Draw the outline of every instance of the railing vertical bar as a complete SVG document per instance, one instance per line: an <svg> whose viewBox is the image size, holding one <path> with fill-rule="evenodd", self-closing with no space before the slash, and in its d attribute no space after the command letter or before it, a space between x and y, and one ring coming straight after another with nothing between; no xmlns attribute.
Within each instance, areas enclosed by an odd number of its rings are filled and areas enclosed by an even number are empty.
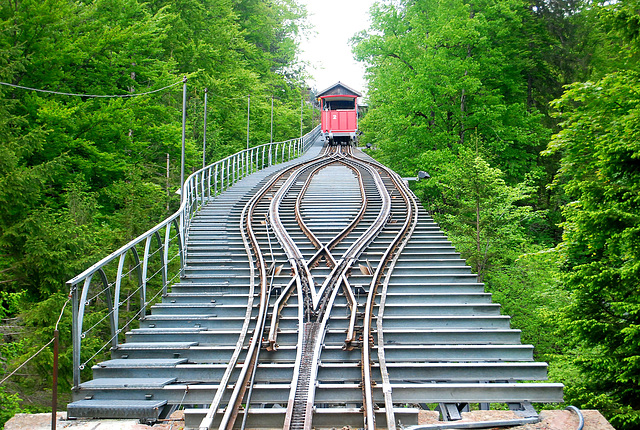
<svg viewBox="0 0 640 430"><path fill-rule="evenodd" d="M206 195L205 197L206 189L205 191L206 173L206 169L201 171L203 172L201 173L200 174L201 196L200 201L200 206L204 206Z"/></svg>
<svg viewBox="0 0 640 430"><path fill-rule="evenodd" d="M152 236L148 236L145 242L145 247L143 257L142 283L142 291L144 295L143 302L142 300L141 318L144 319L146 312L146 296L147 278L149 259L150 248Z"/></svg>
<svg viewBox="0 0 640 430"><path fill-rule="evenodd" d="M106 298L107 304L109 309L111 337L112 341L112 347L117 347L118 343L117 333L118 327L117 321L114 314L115 310L115 304L111 295L111 291L107 277L103 269L101 267L98 272L102 281Z"/></svg>
<svg viewBox="0 0 640 430"><path fill-rule="evenodd" d="M165 236L163 254L163 263L162 261L163 269L163 295L166 295L168 290L168 274L169 254L168 256L170 245L170 237L171 227L172 223L167 223L165 230Z"/></svg>
<svg viewBox="0 0 640 430"><path fill-rule="evenodd" d="M122 276L125 261L127 252L126 251L120 254L120 255L116 277L114 292L114 303L118 304L114 309L114 317L119 326L119 314L120 296Z"/></svg>
<svg viewBox="0 0 640 430"><path fill-rule="evenodd" d="M80 362L81 344L80 331L81 333L82 318L79 312L79 296L77 283L71 286L72 310L72 345L73 349L72 353L73 371L73 386L76 391L78 389L81 381L80 374Z"/></svg>
<svg viewBox="0 0 640 430"><path fill-rule="evenodd" d="M219 167L219 163L217 163L215 164L214 183L214 196L217 196L218 194L218 181Z"/></svg>
<svg viewBox="0 0 640 430"><path fill-rule="evenodd" d="M225 181L225 177L226 171L225 166L225 162L224 159L221 165L221 192L224 191Z"/></svg>
<svg viewBox="0 0 640 430"><path fill-rule="evenodd" d="M141 318L139 319L144 319L144 311L146 295L146 285L143 285L144 279L142 271L141 261L137 250L134 245L131 249L134 259L137 275L138 273L138 285L140 288L140 304L141 308L140 313Z"/></svg>
<svg viewBox="0 0 640 430"><path fill-rule="evenodd" d="M77 389L80 383L81 362L80 349L82 334L82 330L84 314L88 293L93 275L92 272L85 280L83 286L81 295L78 302L78 315L75 326L74 346L74 356L73 354L74 364L74 385ZM76 344L78 345L78 350L75 349ZM76 376L76 371L77 373L77 379Z"/></svg>

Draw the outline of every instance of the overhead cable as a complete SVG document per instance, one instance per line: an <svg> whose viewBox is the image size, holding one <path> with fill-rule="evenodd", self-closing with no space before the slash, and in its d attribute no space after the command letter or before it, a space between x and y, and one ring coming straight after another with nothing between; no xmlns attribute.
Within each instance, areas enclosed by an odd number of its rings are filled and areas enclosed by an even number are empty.
<svg viewBox="0 0 640 430"><path fill-rule="evenodd" d="M11 373L7 375L0 381L0 386L16 373L30 361L42 352L46 348L55 341L55 336L46 344L15 369ZM57 330L59 324L64 312L65 307L69 303L70 299L69 297L64 304L61 311L58 319L55 326L55 330Z"/></svg>
<svg viewBox="0 0 640 430"><path fill-rule="evenodd" d="M182 80L167 86L154 90L142 93L129 94L111 95L102 95L86 94L70 93L48 90L41 89L23 86L4 82L0 82L0 86L1 85L32 91L40 92L59 95L69 96L73 96L91 98L122 98L142 96L162 91L182 83Z"/></svg>

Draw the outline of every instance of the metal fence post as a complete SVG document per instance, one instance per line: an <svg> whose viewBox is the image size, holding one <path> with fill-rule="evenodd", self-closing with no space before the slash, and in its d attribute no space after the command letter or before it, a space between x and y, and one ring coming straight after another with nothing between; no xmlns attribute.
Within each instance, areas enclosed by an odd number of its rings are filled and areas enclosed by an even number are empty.
<svg viewBox="0 0 640 430"><path fill-rule="evenodd" d="M202 167L204 168L206 165L206 142L207 120L207 104L208 88L205 88L204 93L204 119L203 140L203 154Z"/></svg>
<svg viewBox="0 0 640 430"><path fill-rule="evenodd" d="M73 350L72 354L73 370L73 386L74 390L78 389L81 381L80 380L81 341L80 336L81 328L78 327L79 321L79 297L78 286L75 284L71 286L72 306L72 344Z"/></svg>
<svg viewBox="0 0 640 430"><path fill-rule="evenodd" d="M181 193L181 203L183 198L184 177L185 161L185 150L186 128L186 111L187 89L187 78L188 77L184 76L183 81L183 103L182 110L183 108L182 117L182 135L181 158L181 177L180 181Z"/></svg>

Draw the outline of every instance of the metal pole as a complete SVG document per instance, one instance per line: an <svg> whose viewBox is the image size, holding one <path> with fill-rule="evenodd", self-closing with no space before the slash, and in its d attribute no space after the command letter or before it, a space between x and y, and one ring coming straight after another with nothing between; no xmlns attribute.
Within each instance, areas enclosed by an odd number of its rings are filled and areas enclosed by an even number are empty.
<svg viewBox="0 0 640 430"><path fill-rule="evenodd" d="M249 134L250 116L250 94L248 97L248 101L247 120L247 149L249 149Z"/></svg>
<svg viewBox="0 0 640 430"><path fill-rule="evenodd" d="M82 329L79 322L80 315L79 314L79 300L80 302L78 287L77 285L71 285L72 303L72 349L73 371L73 378L74 382L73 385L74 389L78 389L81 381L80 369L81 351L81 342L80 333Z"/></svg>
<svg viewBox="0 0 640 430"><path fill-rule="evenodd" d="M51 429L54 430L57 428L57 395L58 373L58 366L59 344L59 332L56 328L54 331L53 358L53 368L52 391L52 406Z"/></svg>
<svg viewBox="0 0 640 430"><path fill-rule="evenodd" d="M170 185L170 156L168 152L166 155L166 190L167 194L166 209L167 213L169 211L170 191L169 189Z"/></svg>
<svg viewBox="0 0 640 430"><path fill-rule="evenodd" d="M302 89L301 91L301 110L300 129L300 136L302 139L303 133L303 100Z"/></svg>
<svg viewBox="0 0 640 430"><path fill-rule="evenodd" d="M274 103L274 98L272 94L271 101L271 126L270 143L273 143L273 121Z"/></svg>
<svg viewBox="0 0 640 430"><path fill-rule="evenodd" d="M187 89L187 78L188 77L184 76L183 81L183 104L182 127L182 136L181 159L181 171L180 188L181 204L184 197L184 180L185 158L185 148L186 126L186 111Z"/></svg>
<svg viewBox="0 0 640 430"><path fill-rule="evenodd" d="M204 121L203 142L203 156L202 167L204 168L206 165L206 142L207 120L207 104L208 88L205 88L204 95Z"/></svg>

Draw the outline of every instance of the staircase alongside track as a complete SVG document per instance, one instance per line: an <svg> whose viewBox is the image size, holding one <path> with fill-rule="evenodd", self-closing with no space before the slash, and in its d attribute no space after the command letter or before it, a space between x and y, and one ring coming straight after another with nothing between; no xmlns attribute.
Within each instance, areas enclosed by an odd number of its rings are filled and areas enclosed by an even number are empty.
<svg viewBox="0 0 640 430"><path fill-rule="evenodd" d="M248 304L253 303L251 325L230 384L234 385L256 323L258 290L250 301L250 263L241 237L240 218L244 205L282 165L248 176L204 206L192 221L187 246L187 261L183 276L140 323L140 327L127 331L126 341L111 351L112 359L94 365L93 380L82 383L73 394L74 402L68 405L69 417L137 418L152 422L186 406L186 427L198 429L236 347ZM439 404L442 412L452 405L502 403L527 405L531 402L553 402L562 401L562 385L537 382L546 380L546 364L533 361L533 346L520 344L520 331L510 327L510 322L474 275L430 216L420 207L416 229L399 256L389 282L382 323L388 383L383 383L376 353L371 362L374 402L384 406L384 392L391 392L397 419L406 425L416 421L417 407L403 408L399 405ZM345 293L338 293L324 339L314 403L314 427L353 425L362 427L362 368L360 348L345 350L344 339L349 320L349 309ZM294 370L299 326L294 310L300 298L294 293L279 318L278 349L261 351L246 427L282 427ZM273 276L271 305L291 279L291 267L276 241L271 256L283 269ZM364 303L372 274L353 270L349 278L359 305ZM361 264L378 261L387 245L384 229L359 258ZM306 386L297 385L295 408L304 408ZM378 426L386 426L383 407L376 411ZM376 330L370 339L360 339L377 347ZM374 327L380 304L379 298L374 305ZM324 175L330 188L332 175ZM309 352L301 354L308 362ZM266 245L269 237L259 238ZM318 153L318 144L310 151ZM393 228L393 218L386 223Z"/></svg>

